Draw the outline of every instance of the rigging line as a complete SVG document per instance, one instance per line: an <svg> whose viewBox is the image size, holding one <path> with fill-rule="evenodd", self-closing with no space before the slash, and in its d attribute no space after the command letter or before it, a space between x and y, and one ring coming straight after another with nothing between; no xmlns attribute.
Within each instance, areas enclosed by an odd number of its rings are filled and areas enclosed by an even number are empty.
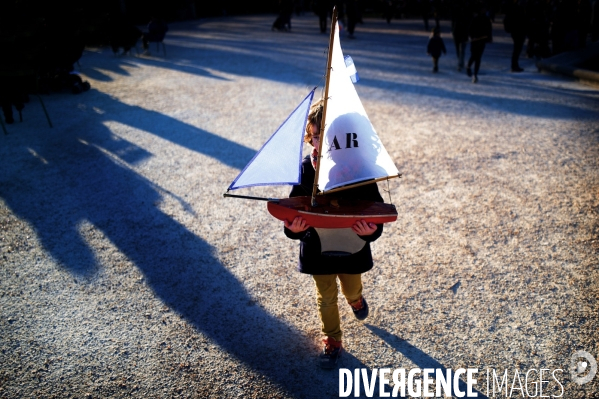
<svg viewBox="0 0 599 399"><path fill-rule="evenodd" d="M251 196L246 196L230 194L229 195L228 192L223 194L223 197L237 198L244 199L257 200L266 201L277 202L280 200L276 198L257 197Z"/></svg>
<svg viewBox="0 0 599 399"><path fill-rule="evenodd" d="M322 98L322 93L324 89L324 85L321 85L325 79L327 77L325 76L321 76L321 77L317 83L317 84L314 88L315 91L318 87L321 87L321 93L320 97Z"/></svg>
<svg viewBox="0 0 599 399"><path fill-rule="evenodd" d="M384 180L388 180L392 178L402 178L402 173L397 175L390 176L374 179L370 179L356 183L350 184L343 186L334 188L326 191L322 191L316 195L324 195L335 192L343 191L352 188L366 185L379 182Z"/></svg>
<svg viewBox="0 0 599 399"><path fill-rule="evenodd" d="M332 62L333 47L337 25L337 8L333 6L333 10L331 20L331 32L329 40L329 50L327 58L326 79L324 87L325 87L322 116L320 131L324 133L324 130L326 118L328 97L329 91L330 69ZM311 203L312 207L318 206L315 198L317 194L321 159L322 157L322 148L323 142L322 138L319 142L318 155L315 171L314 183L312 188Z"/></svg>
<svg viewBox="0 0 599 399"><path fill-rule="evenodd" d="M329 49L327 48L325 49L323 49L323 53L325 56L325 74L321 76L320 80L319 81L319 86L321 87L321 91L320 98L323 98L324 91L325 89L324 85L321 86L320 83L326 80L327 73L326 72L327 67L326 62L328 58L328 53Z"/></svg>

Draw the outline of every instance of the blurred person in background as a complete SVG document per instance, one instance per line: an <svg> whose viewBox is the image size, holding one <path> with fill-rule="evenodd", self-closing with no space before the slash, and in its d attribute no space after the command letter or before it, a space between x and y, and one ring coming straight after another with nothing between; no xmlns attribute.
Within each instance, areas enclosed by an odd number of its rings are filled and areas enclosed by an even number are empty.
<svg viewBox="0 0 599 399"><path fill-rule="evenodd" d="M492 24L486 12L486 8L482 5L477 5L474 9L474 15L469 28L469 34L471 41L471 54L467 66L467 75L472 78L473 83L478 83L478 75L480 68L481 61L484 50L487 43L492 43ZM474 73L471 68L474 64Z"/></svg>
<svg viewBox="0 0 599 399"><path fill-rule="evenodd" d="M433 61L433 73L438 73L438 62L440 57L442 53L446 55L446 48L440 34L440 27L435 27L432 32L427 45L427 54L431 56Z"/></svg>
<svg viewBox="0 0 599 399"><path fill-rule="evenodd" d="M528 22L524 5L523 0L509 0L506 6L504 21L504 30L508 33L510 33L513 43L513 49L511 59L511 72L522 72L523 70L519 65L519 57L525 42Z"/></svg>
<svg viewBox="0 0 599 399"><path fill-rule="evenodd" d="M457 68L459 72L464 68L465 56L468 40L468 31L472 17L471 6L467 0L455 0L451 6L451 25L452 35L456 51L456 55L458 60Z"/></svg>

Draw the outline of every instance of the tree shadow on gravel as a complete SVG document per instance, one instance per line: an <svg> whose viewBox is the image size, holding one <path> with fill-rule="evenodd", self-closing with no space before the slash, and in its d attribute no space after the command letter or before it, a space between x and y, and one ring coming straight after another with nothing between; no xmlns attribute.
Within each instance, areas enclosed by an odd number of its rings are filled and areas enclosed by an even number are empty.
<svg viewBox="0 0 599 399"><path fill-rule="evenodd" d="M128 60L124 59L117 63L114 59L116 56L112 59L108 58L109 56L105 54L103 58L100 58L99 55L86 52L84 52L84 57L82 58L83 66L78 67L81 69L85 68L85 74L90 78L99 81L108 82L113 81L112 77L108 75L105 71L109 71L114 74L125 76L131 76L127 68L139 68L136 64ZM91 57L94 57L94 65L92 66L87 65Z"/></svg>
<svg viewBox="0 0 599 399"><path fill-rule="evenodd" d="M255 154L256 150L246 147L235 142L160 113L133 105L127 105L119 102L107 95L92 88L84 103L87 109L94 109L101 112L101 123L113 121L124 124L151 134L201 154L211 157L228 166L241 170ZM112 134L102 136L98 144L104 148L109 148L116 144ZM123 152L138 152L138 150L130 148L131 142L126 144L120 144L121 152L113 152L123 159Z"/></svg>
<svg viewBox="0 0 599 399"><path fill-rule="evenodd" d="M313 42L306 42L306 36L300 35L303 41L290 41L291 35L280 41L250 40L247 34L236 39L204 39L168 33L165 39L168 57L154 51L154 56L132 55L114 55L106 48L85 52L81 62L81 72L93 79L106 82L114 80L109 74L130 75L129 69L138 68L140 64L162 69L177 71L197 76L225 81L230 80L218 74L254 77L279 82L312 86L318 83L326 66L326 46L322 49L314 46ZM313 53L316 57L316 64L306 62L306 54Z"/></svg>
<svg viewBox="0 0 599 399"><path fill-rule="evenodd" d="M109 82L114 80L107 72L124 76L130 75L128 68L138 68L139 64L143 64L165 69L171 69L190 74L226 81L229 80L214 74L207 69L194 62L187 60L169 58L164 59L125 55L111 55L106 51L85 52L82 62L81 71L87 76L92 79L105 82ZM172 50L169 45L169 52Z"/></svg>
<svg viewBox="0 0 599 399"><path fill-rule="evenodd" d="M420 349L412 345L406 341L390 333L379 327L368 324L364 324L368 329L384 341L389 345L411 361L420 369L428 368L433 369L441 369L445 375L446 374L447 368L438 361ZM467 384L460 379L459 386L461 393L465 395L467 391ZM483 393L473 388L473 392L479 396L477 397L488 399ZM451 396L461 397L463 396L456 396L457 392L453 390L453 384L452 389Z"/></svg>
<svg viewBox="0 0 599 399"><path fill-rule="evenodd" d="M526 99L507 98L479 95L463 92L458 92L437 87L404 83L399 83L373 79L362 79L359 83L369 86L384 90L389 90L395 92L410 93L439 98L440 99L448 99L467 102L477 106L518 115L531 116L552 119L592 120L596 119L597 111L585 109L572 105L556 104L544 101L533 101Z"/></svg>
<svg viewBox="0 0 599 399"><path fill-rule="evenodd" d="M103 123L112 120L145 130L190 149L214 157L225 164L239 168L253 155L254 151L161 114L122 104L108 98L101 98L108 109L119 108L111 114L86 115L84 124L73 121L56 131L39 130L35 135L21 136L15 134L4 137L3 162L15 164L20 162L19 169L28 173L0 173L0 194L12 212L33 226L44 248L79 281L92 280L97 269L96 248L87 241L90 236L98 242L108 241L140 269L147 284L161 301L226 352L292 395L322 397L321 392L328 390L337 391L337 373L322 374L312 371L317 367L313 345L300 331L261 308L236 278L219 261L212 246L158 208L164 194L163 190L128 167L129 163L139 162L152 154L120 138L116 144L113 133ZM90 109L103 93L88 96L83 100ZM27 147L34 148L39 157L23 158L22 151L27 151ZM359 368L359 361L348 354L349 363Z"/></svg>

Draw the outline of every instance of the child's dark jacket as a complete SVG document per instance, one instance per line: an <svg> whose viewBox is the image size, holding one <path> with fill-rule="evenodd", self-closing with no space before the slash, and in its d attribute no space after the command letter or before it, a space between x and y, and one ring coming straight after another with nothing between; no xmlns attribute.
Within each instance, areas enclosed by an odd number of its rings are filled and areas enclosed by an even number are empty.
<svg viewBox="0 0 599 399"><path fill-rule="evenodd" d="M303 232L295 233L284 227L284 231L287 237L300 240L300 250L298 270L303 273L315 275L344 273L349 274L356 274L363 273L371 269L373 265L370 243L379 238L384 230L381 223L371 236L357 236L366 242L362 249L355 253L342 256L333 256L321 253L321 240L315 228L311 227ZM302 170L300 185L293 186L289 197L304 196L311 196L315 173L309 155L304 158L301 166ZM337 198L348 198L384 202L375 183L345 190L331 195Z"/></svg>
<svg viewBox="0 0 599 399"><path fill-rule="evenodd" d="M435 36L434 36L429 39L427 47L427 53L431 55L434 58L439 58L441 55L441 53L446 53L446 48L443 41L441 37Z"/></svg>

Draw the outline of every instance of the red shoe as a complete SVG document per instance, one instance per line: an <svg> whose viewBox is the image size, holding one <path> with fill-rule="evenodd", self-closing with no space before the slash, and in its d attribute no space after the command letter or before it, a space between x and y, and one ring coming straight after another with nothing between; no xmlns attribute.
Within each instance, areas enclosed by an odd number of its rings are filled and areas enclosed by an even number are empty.
<svg viewBox="0 0 599 399"><path fill-rule="evenodd" d="M320 367L326 369L330 369L334 368L343 350L342 343L343 342L335 340L333 337L326 337L323 341L324 345L323 352L319 356L319 361Z"/></svg>
<svg viewBox="0 0 599 399"><path fill-rule="evenodd" d="M357 304L353 305L350 304L351 307L355 316L358 320L362 320L366 319L369 313L369 308L367 303L364 297L362 296Z"/></svg>

